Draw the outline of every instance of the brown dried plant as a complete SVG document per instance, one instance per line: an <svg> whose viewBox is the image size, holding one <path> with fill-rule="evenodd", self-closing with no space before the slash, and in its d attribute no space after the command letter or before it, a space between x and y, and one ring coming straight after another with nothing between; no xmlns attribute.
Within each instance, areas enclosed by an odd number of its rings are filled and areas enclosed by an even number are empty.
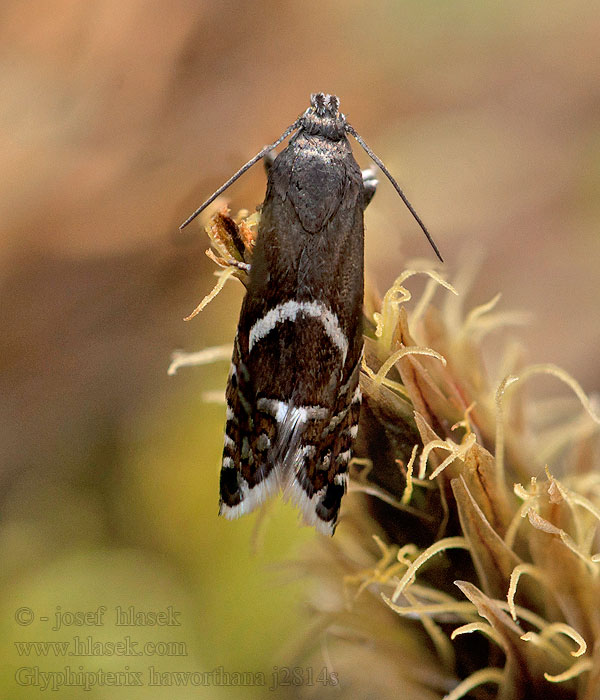
<svg viewBox="0 0 600 700"><path fill-rule="evenodd" d="M499 296L465 314L458 292L436 272L425 268L404 271L381 301L368 294L365 306L365 359L361 380L363 403L349 495L345 498L340 525L333 540L323 539L305 558L306 569L314 582L311 606L313 624L301 660L323 666L323 658L340 680L336 687L306 686L299 690L302 697L444 699L474 697L507 700L600 700L600 488L598 414L577 382L554 365L522 366L521 355L510 342L496 343L493 372L483 364L482 338L522 317L494 311ZM259 216L230 218L224 209L206 227L218 255L208 253L223 269L215 288L192 315L212 299L231 275L245 281ZM580 401L532 400L523 388L531 377L542 374L561 379ZM426 274L429 279L419 300L412 304L407 281L416 274ZM438 287L447 295L441 306L432 302ZM192 364L193 357L177 356L175 365Z"/></svg>
<svg viewBox="0 0 600 700"><path fill-rule="evenodd" d="M406 283L418 270L405 271L381 300L367 303L366 316L372 319L361 383L364 399L351 489L360 493L347 507L334 542L324 544L309 568L320 579L313 604L320 617L319 637L348 697L460 698L465 697L541 700L560 699L597 700L600 696L600 562L598 528L600 517L600 472L598 468L598 415L578 384L562 370L552 365L521 366L520 355L508 344L498 352L495 378L484 366L480 343L485 334L522 318L493 312L499 297L464 314L455 290L434 271L419 270L431 278L419 302L407 311L410 295ZM551 375L567 383L581 403L529 399L521 388L533 375ZM449 296L440 309L432 302L435 288L441 285Z"/></svg>

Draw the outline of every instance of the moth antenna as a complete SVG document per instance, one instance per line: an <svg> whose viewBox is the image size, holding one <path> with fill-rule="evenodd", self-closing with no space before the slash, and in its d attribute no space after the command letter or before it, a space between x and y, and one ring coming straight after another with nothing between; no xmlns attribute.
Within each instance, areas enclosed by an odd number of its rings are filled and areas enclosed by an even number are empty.
<svg viewBox="0 0 600 700"><path fill-rule="evenodd" d="M179 226L180 231L192 221L210 204L232 184L243 174L270 151L275 148L293 132L300 127L300 120L296 120L293 124L289 126L277 140L271 144L264 147L260 152L244 165L228 180L218 189L197 209Z"/></svg>
<svg viewBox="0 0 600 700"><path fill-rule="evenodd" d="M390 181L417 222L424 233L440 261L443 262L443 259L432 237L419 216L401 189L396 181L376 154L370 148L354 128L350 124L345 124L345 130L352 135L370 157L386 176Z"/></svg>

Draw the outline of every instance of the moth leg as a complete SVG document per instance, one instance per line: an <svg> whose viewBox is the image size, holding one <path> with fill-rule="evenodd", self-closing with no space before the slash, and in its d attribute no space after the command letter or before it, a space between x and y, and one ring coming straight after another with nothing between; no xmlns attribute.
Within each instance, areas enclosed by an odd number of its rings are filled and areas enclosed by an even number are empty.
<svg viewBox="0 0 600 700"><path fill-rule="evenodd" d="M364 192L363 209L367 209L366 208L374 196L378 183L374 169L369 168L362 171L363 184L364 188Z"/></svg>

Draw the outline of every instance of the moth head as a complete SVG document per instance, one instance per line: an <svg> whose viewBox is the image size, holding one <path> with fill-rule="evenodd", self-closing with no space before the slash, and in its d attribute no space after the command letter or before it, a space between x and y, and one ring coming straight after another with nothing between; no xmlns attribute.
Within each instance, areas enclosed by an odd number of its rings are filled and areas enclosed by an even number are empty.
<svg viewBox="0 0 600 700"><path fill-rule="evenodd" d="M311 107L318 116L327 116L335 118L338 114L340 101L338 97L334 95L324 94L322 92L311 94Z"/></svg>
<svg viewBox="0 0 600 700"><path fill-rule="evenodd" d="M334 140L339 140L345 136L345 116L339 112L340 101L337 96L320 92L312 94L310 99L311 105L306 111L303 116L302 123L304 130L311 134L320 134Z"/></svg>

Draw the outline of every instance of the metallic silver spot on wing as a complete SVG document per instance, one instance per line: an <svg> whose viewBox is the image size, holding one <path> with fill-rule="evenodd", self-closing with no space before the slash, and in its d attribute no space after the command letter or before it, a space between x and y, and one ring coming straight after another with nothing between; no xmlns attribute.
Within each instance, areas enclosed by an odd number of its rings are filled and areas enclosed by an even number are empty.
<svg viewBox="0 0 600 700"><path fill-rule="evenodd" d="M241 459L245 460L248 459L251 454L250 448L249 441L247 436L244 436L242 441L241 454Z"/></svg>
<svg viewBox="0 0 600 700"><path fill-rule="evenodd" d="M261 433L257 439L256 444L257 449L262 452L268 450L271 445L271 442L269 438L265 433Z"/></svg>

